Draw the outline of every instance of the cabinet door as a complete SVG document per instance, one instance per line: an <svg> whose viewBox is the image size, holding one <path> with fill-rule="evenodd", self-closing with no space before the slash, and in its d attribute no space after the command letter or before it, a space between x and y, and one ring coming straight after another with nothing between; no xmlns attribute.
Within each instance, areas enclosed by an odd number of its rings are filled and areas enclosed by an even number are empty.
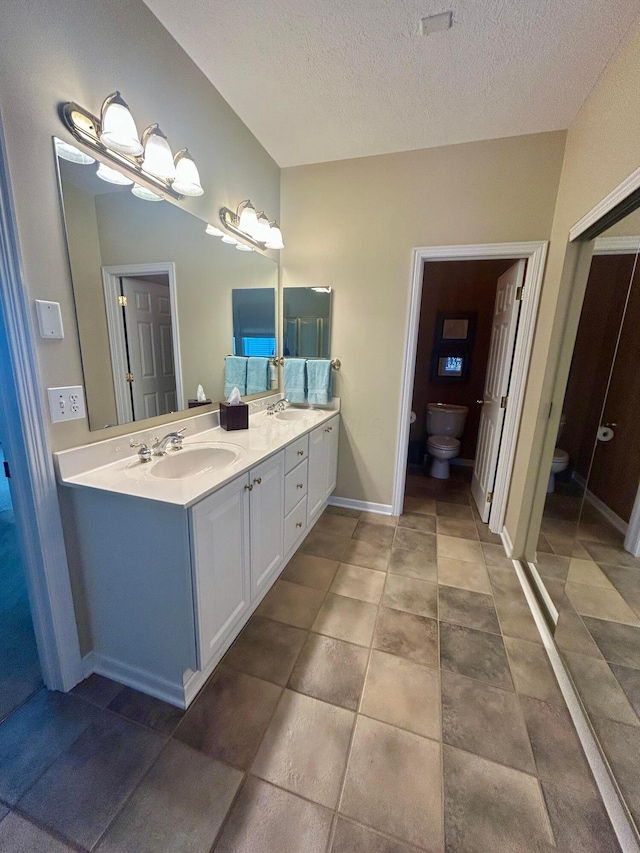
<svg viewBox="0 0 640 853"><path fill-rule="evenodd" d="M250 499L251 575L251 590L252 600L270 583L272 576L282 564L284 543L284 452L280 452L254 468L249 475L251 488Z"/></svg>
<svg viewBox="0 0 640 853"><path fill-rule="evenodd" d="M323 425L314 429L309 435L309 441L307 507L307 520L309 521L314 518L325 500L327 487L326 456L327 443L325 439L325 426Z"/></svg>
<svg viewBox="0 0 640 853"><path fill-rule="evenodd" d="M326 454L326 486L325 499L329 497L336 487L337 479L338 446L339 436L339 418L335 417L329 422L325 428Z"/></svg>
<svg viewBox="0 0 640 853"><path fill-rule="evenodd" d="M249 537L249 503L248 478L245 474L195 505L191 511L192 555L195 595L195 606L198 628L198 667L204 669L224 639L241 621L250 604Z"/></svg>

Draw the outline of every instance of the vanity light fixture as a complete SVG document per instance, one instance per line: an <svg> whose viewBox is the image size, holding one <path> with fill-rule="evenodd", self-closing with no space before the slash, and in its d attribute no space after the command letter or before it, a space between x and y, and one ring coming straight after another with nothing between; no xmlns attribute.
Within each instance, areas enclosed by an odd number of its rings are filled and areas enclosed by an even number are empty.
<svg viewBox="0 0 640 853"><path fill-rule="evenodd" d="M56 137L55 144L56 153L63 159L77 164L88 165L94 163L95 159L69 143L64 142Z"/></svg>
<svg viewBox="0 0 640 853"><path fill-rule="evenodd" d="M210 224L207 224L205 231L207 235L223 237L224 233L222 230Z"/></svg>
<svg viewBox="0 0 640 853"><path fill-rule="evenodd" d="M220 208L220 220L226 232L236 235L236 242L241 242L259 250L284 248L281 231L276 221L270 221L264 212L257 214L250 200L246 199L239 204L235 212L226 207ZM222 242L233 243L234 239L224 236ZM208 229L206 233L215 233Z"/></svg>
<svg viewBox="0 0 640 853"><path fill-rule="evenodd" d="M235 248L240 251L247 252L252 252L255 250L251 247L246 245L246 244L238 242Z"/></svg>
<svg viewBox="0 0 640 853"><path fill-rule="evenodd" d="M238 245L240 241L239 242L236 238L229 235L223 235L222 238L222 242L232 245Z"/></svg>
<svg viewBox="0 0 640 853"><path fill-rule="evenodd" d="M135 182L131 190L132 194L138 198L148 201L164 201L163 197L159 194Z"/></svg>
<svg viewBox="0 0 640 853"><path fill-rule="evenodd" d="M114 92L103 101L99 118L74 102L64 103L61 108L62 118L75 139L96 153L100 161L106 161L105 169L116 170L127 178L126 183L136 183L135 195L146 200L157 200L167 194L178 201L187 196L198 196L204 194L197 167L191 155L186 148L180 149L174 158L165 135L156 124L149 125L139 139L135 122L128 106L118 91ZM61 147L57 145L60 156L64 157ZM67 143L60 143L70 149L74 148ZM91 162L87 159L73 162ZM102 170L101 177L109 173Z"/></svg>
<svg viewBox="0 0 640 853"><path fill-rule="evenodd" d="M132 185L134 182L121 172L100 162L96 173L99 178L109 183L122 186Z"/></svg>

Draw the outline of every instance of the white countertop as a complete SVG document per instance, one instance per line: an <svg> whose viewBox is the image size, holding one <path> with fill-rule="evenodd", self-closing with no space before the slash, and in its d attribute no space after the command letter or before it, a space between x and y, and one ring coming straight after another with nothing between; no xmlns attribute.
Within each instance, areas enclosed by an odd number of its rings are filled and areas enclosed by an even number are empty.
<svg viewBox="0 0 640 853"><path fill-rule="evenodd" d="M58 479L64 485L79 488L89 488L176 505L187 508L280 450L301 436L327 421L339 411L339 400L335 398L332 409L307 409L308 417L298 421L283 421L263 410L249 414L249 429L226 431L216 424L218 419L205 415L200 419L193 418L173 424L165 424L152 431L162 436L185 425L194 434L185 434L184 448L211 445L228 445L239 451L236 461L221 469L205 471L185 478L165 479L152 474L154 466L167 457L154 457L151 462L141 463L138 459L136 450L129 447L129 437L112 439L56 453L54 457ZM136 441L150 441L149 430L131 434Z"/></svg>

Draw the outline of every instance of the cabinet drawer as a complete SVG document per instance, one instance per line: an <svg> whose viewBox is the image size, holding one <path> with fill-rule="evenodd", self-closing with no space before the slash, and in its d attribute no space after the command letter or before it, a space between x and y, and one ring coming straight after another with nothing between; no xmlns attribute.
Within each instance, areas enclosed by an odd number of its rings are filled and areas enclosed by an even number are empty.
<svg viewBox="0 0 640 853"><path fill-rule="evenodd" d="M304 460L285 476L285 514L286 516L307 493L308 467L308 461Z"/></svg>
<svg viewBox="0 0 640 853"><path fill-rule="evenodd" d="M286 556L289 552L300 539L305 532L306 528L307 502L306 497L285 517L285 528L284 537L285 541L284 550Z"/></svg>
<svg viewBox="0 0 640 853"><path fill-rule="evenodd" d="M289 473L295 466L308 457L308 435L304 435L287 447L285 451L285 473Z"/></svg>

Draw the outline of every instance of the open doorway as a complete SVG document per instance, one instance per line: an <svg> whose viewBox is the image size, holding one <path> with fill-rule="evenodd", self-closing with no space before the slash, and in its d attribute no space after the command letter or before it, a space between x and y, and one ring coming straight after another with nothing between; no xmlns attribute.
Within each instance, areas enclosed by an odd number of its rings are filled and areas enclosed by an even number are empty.
<svg viewBox="0 0 640 853"><path fill-rule="evenodd" d="M394 515L403 512L406 485L408 494L416 485L415 476L428 476L431 462L427 455L448 457L450 476L428 486L428 490L455 493L456 482L473 500L472 510L480 522L489 522L489 531L500 536L509 554L512 548L504 529L504 517L546 252L546 243L524 243L414 249L414 270L407 333L401 419L394 496ZM440 418L440 411L428 403L460 405L466 416L461 436L445 448L429 446L427 415ZM407 463L420 468L420 474L413 468L407 480ZM437 462L432 469L438 481Z"/></svg>

